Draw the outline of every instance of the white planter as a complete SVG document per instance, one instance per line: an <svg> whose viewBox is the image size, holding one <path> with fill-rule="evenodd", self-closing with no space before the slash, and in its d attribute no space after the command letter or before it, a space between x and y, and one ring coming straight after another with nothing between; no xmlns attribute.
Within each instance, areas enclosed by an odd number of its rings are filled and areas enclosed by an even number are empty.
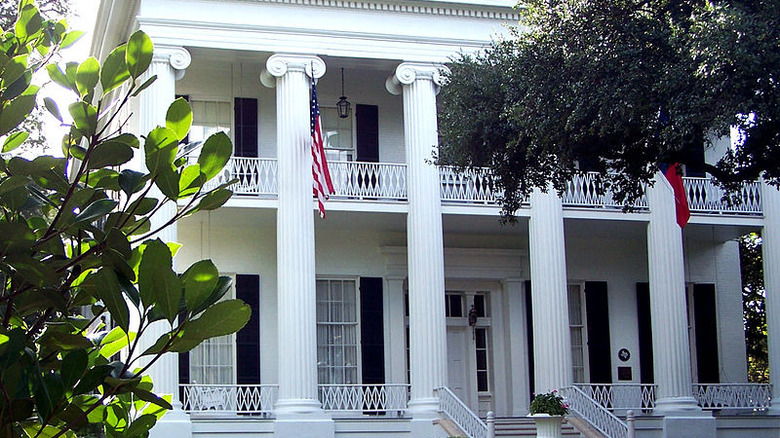
<svg viewBox="0 0 780 438"><path fill-rule="evenodd" d="M561 416L552 416L548 414L531 414L530 417L534 419L536 425L537 437L540 438L561 438L562 436L561 428L563 417Z"/></svg>

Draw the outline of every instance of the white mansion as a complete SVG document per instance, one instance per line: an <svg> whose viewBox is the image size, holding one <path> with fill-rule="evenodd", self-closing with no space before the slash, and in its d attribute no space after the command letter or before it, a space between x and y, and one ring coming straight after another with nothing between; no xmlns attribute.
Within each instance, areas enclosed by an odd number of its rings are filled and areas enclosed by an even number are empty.
<svg viewBox="0 0 780 438"><path fill-rule="evenodd" d="M608 437L780 437L780 192L760 182L745 184L739 204L727 205L707 176L690 168L684 181L693 217L683 231L676 225L672 189L660 176L637 211L627 214L606 195L599 195L588 173L577 175L563 194L535 192L518 212L518 224L504 227L488 172L460 172L430 163L438 141L436 100L442 66L453 54L478 50L520 18L507 0L102 0L92 50L100 60L140 28L156 43L151 71L158 81L139 98L133 129L142 133L163 122L166 107L177 95L186 96L195 112L191 142L220 129L230 134L236 150L220 180L238 179L233 198L221 209L184 219L165 237L185 244L177 257L180 267L207 257L235 280L233 294L253 307L251 322L236 335L209 341L187 355L169 357L153 369L156 388L178 398L177 409L166 416L151 435L170 437L385 437L434 438L457 434L478 438L512 434L512 424L527 415L531 393L560 389L572 405L572 422ZM763 234L772 386L747 383L737 236L760 229ZM335 194L326 204L327 219L319 219L312 193L308 94L316 78ZM336 104L343 95L352 103L349 115L340 118ZM702 156L713 163L729 144L725 141Z"/></svg>

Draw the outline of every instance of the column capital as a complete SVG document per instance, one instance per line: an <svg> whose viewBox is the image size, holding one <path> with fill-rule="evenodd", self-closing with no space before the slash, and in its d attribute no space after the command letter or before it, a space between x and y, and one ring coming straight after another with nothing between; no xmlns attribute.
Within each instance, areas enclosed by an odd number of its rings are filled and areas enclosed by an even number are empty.
<svg viewBox="0 0 780 438"><path fill-rule="evenodd" d="M260 78L263 85L270 88L275 87L275 79L283 76L289 72L303 72L312 79L319 79L326 73L326 66L323 60L317 56L301 54L285 54L281 53L272 55L267 61L265 67L261 73Z"/></svg>
<svg viewBox="0 0 780 438"><path fill-rule="evenodd" d="M181 79L184 75L185 70L191 63L192 58L189 52L182 47L170 46L155 46L153 56L153 62L165 63L169 63L174 70L175 78L177 80Z"/></svg>
<svg viewBox="0 0 780 438"><path fill-rule="evenodd" d="M441 86L445 85L446 79L444 75L449 74L450 70L445 65L430 63L404 62L399 65L391 76L386 80L386 88L392 94L397 95L401 94L404 85L409 85L418 80L428 80L433 82L437 92Z"/></svg>

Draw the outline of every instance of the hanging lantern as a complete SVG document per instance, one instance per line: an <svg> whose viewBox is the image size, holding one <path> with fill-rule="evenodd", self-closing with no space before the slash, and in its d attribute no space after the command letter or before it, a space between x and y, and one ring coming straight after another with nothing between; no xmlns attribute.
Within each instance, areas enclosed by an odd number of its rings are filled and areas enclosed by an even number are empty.
<svg viewBox="0 0 780 438"><path fill-rule="evenodd" d="M348 118L350 115L351 105L344 93L344 68L341 68L341 84L342 94L338 101L336 105L339 118Z"/></svg>

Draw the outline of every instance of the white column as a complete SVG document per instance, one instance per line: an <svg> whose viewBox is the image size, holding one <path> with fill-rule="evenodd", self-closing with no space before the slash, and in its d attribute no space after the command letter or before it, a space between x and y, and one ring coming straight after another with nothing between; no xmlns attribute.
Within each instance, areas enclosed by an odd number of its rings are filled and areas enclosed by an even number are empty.
<svg viewBox="0 0 780 438"><path fill-rule="evenodd" d="M158 126L165 126L165 119L168 108L175 98L175 81L181 78L192 60L188 51L180 47L156 46L150 67L140 79L141 83L153 75L157 76L155 82L139 95L139 127L141 135L145 135ZM149 372L154 383L155 392L159 394L172 394L174 410L162 418L151 432L153 437L166 437L175 432L178 436L191 436L191 427L188 416L181 410L178 387L179 379L178 354L169 353L164 355L150 368ZM176 214L177 206L175 202L168 202L151 219L151 229L156 229L166 223ZM158 321L145 330L143 342L153 343L163 334L169 332L172 326L166 321ZM175 223L153 237L161 239L166 242L177 241L177 228ZM143 166L143 146L136 154L136 164ZM150 192L152 196L162 200L165 196L155 188Z"/></svg>
<svg viewBox="0 0 780 438"><path fill-rule="evenodd" d="M529 403L529 378L526 307L524 284L521 278L508 278L503 281L505 310L504 310L508 323L505 331L502 335L505 339L505 348L509 355L509 371L508 375L510 387L508 392L511 396L511 415L518 417L527 415Z"/></svg>
<svg viewBox="0 0 780 438"><path fill-rule="evenodd" d="M570 385L572 381L572 373L568 311L566 259L562 201L551 187L547 194L536 188L530 196L531 214L529 221L529 246L534 339L534 359L535 393L543 393Z"/></svg>
<svg viewBox="0 0 780 438"><path fill-rule="evenodd" d="M772 386L772 404L770 412L780 415L780 193L777 188L763 183L763 200L764 226L762 232L762 242L764 277L766 294L765 307L767 322L768 361L770 370L770 382Z"/></svg>
<svg viewBox="0 0 780 438"><path fill-rule="evenodd" d="M648 257L655 381L658 386L657 393L656 412L661 413L699 409L692 395L691 366L689 344L684 271L682 230L676 222L675 201L672 187L660 173L656 175L654 186L648 188L646 195L650 209L650 218L648 228Z"/></svg>
<svg viewBox="0 0 780 438"><path fill-rule="evenodd" d="M386 83L388 91L394 94L403 93L405 150L407 165L407 180L409 207L407 221L409 306L410 312L410 367L411 393L410 410L416 418L433 417L438 415L438 400L434 394L434 388L446 385L447 365L444 288L443 231L442 225L439 169L431 163L438 146L436 103L436 94L442 82L439 72L440 67L432 64L401 63Z"/></svg>
<svg viewBox="0 0 780 438"><path fill-rule="evenodd" d="M312 185L312 170L309 98L310 78L320 78L325 72L325 63L319 58L312 55L271 55L266 64L265 84L268 74L276 78L277 149L279 188L277 219L277 247L279 398L276 405L277 418L307 414L316 414L322 412L317 393L317 367L315 258Z"/></svg>

